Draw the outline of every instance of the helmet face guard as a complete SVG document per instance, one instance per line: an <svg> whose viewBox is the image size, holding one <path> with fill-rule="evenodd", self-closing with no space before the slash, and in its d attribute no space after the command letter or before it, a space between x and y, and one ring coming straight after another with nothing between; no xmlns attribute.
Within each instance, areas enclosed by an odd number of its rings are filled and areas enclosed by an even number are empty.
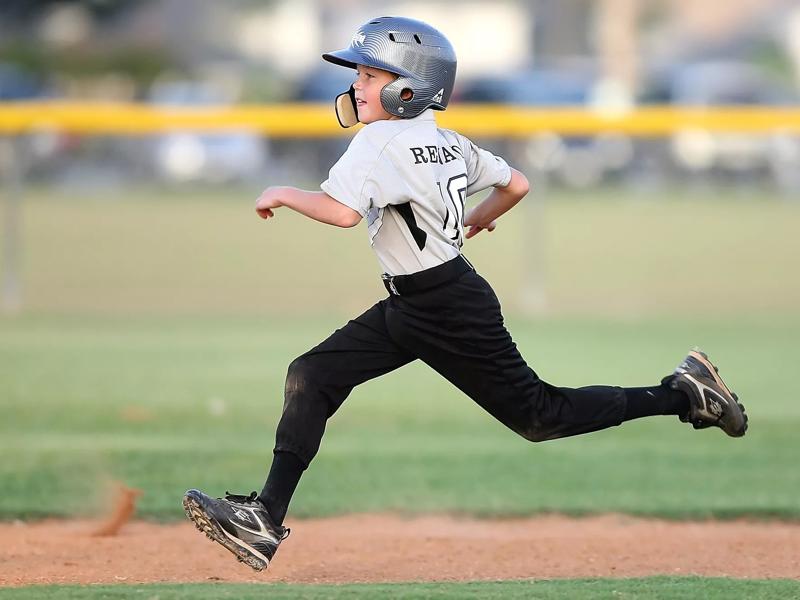
<svg viewBox="0 0 800 600"><path fill-rule="evenodd" d="M351 127L358 123L357 106L354 87L351 85L348 91L338 95L335 100L336 115L340 125L344 128Z"/></svg>
<svg viewBox="0 0 800 600"><path fill-rule="evenodd" d="M324 54L323 58L331 63L355 69L359 64L392 72L398 76L396 80L386 85L381 91L381 102L385 111L400 118L414 118L428 108L443 110L447 107L454 83L457 63L454 50L445 36L432 27L420 21L398 17L380 17L362 26L353 38L348 48ZM343 127L350 127L358 121L353 86L350 90L336 97L337 118Z"/></svg>

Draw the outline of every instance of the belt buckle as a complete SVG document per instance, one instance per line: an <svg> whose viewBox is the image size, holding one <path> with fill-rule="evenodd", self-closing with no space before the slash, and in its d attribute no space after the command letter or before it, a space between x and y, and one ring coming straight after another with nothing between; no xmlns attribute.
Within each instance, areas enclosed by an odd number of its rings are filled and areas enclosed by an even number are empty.
<svg viewBox="0 0 800 600"><path fill-rule="evenodd" d="M382 279L389 288L390 292L395 295L399 296L400 294L395 285L394 280L394 276L385 273L381 275Z"/></svg>

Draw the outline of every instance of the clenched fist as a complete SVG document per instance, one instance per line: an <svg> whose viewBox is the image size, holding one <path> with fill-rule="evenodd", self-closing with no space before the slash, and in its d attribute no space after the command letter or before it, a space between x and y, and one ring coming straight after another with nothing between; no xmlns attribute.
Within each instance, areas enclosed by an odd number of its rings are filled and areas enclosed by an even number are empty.
<svg viewBox="0 0 800 600"><path fill-rule="evenodd" d="M282 204L280 198L283 188L281 187L269 187L263 191L256 201L256 212L261 218L266 219L273 217L274 215L273 209L280 207Z"/></svg>

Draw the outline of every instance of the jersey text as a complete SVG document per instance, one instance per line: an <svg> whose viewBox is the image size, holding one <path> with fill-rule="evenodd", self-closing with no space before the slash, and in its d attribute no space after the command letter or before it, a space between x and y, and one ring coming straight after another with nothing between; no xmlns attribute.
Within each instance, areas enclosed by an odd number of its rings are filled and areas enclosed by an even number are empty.
<svg viewBox="0 0 800 600"><path fill-rule="evenodd" d="M457 159L457 155L462 156L461 148L457 145L453 145L449 147L445 146L438 146L429 145L422 147L413 147L409 148L413 155L414 159L414 164L429 163L434 163L445 164Z"/></svg>

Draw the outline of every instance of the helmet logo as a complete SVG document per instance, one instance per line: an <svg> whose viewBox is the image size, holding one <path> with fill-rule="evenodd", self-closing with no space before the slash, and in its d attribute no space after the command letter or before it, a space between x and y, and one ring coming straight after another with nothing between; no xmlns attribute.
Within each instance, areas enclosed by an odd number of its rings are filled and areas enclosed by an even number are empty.
<svg viewBox="0 0 800 600"><path fill-rule="evenodd" d="M433 96L432 101L436 102L440 102L442 101L444 89L442 88Z"/></svg>
<svg viewBox="0 0 800 600"><path fill-rule="evenodd" d="M363 44L365 40L365 35L363 32L359 31L353 36L351 43L351 45L355 46L356 45L363 45Z"/></svg>

